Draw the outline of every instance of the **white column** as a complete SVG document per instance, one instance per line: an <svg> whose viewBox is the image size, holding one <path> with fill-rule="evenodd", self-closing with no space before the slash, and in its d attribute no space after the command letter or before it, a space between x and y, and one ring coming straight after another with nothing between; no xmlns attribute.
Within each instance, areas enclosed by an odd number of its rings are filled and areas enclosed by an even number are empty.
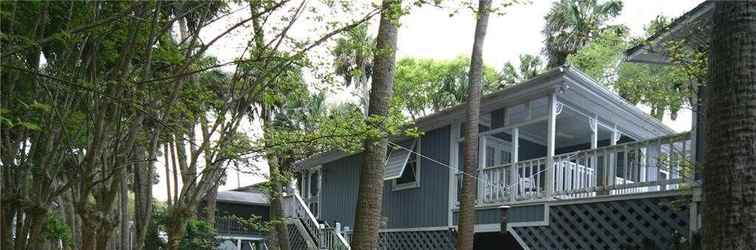
<svg viewBox="0 0 756 250"><path fill-rule="evenodd" d="M453 225L453 210L457 205L457 189L460 187L457 187L457 180L456 176L458 168L459 168L458 163L458 154L459 150L458 145L459 130L461 126L459 122L453 121L450 130L450 135L449 175L449 183L448 214L447 223L449 227Z"/></svg>
<svg viewBox="0 0 756 250"><path fill-rule="evenodd" d="M611 186L615 185L616 179L616 170L617 166L616 161L617 157L615 152L612 152L609 156L609 167L607 175L608 177L608 185ZM617 141L619 137L619 132L615 124L612 131L612 135L610 139L610 145L616 145Z"/></svg>
<svg viewBox="0 0 756 250"><path fill-rule="evenodd" d="M483 199L486 192L489 187L489 183L487 183L488 179L483 175L483 170L486 164L486 142L487 144L486 136L479 136L479 155L478 157L479 161L479 165L477 169L477 190L478 204L483 204Z"/></svg>
<svg viewBox="0 0 756 250"><path fill-rule="evenodd" d="M552 94L549 100L549 107L550 107L548 120L547 127L547 141L546 168L545 173L546 177L545 184L546 197L551 200L554 184L554 160L553 158L555 154L555 137L556 131L557 101L556 94Z"/></svg>
<svg viewBox="0 0 756 250"><path fill-rule="evenodd" d="M595 114L594 117L589 119L589 125L592 132L591 135L591 150L598 148L598 118ZM591 163L591 168L593 171L592 181L591 186L598 186L598 168L597 170L598 165L597 161L598 159L596 156L597 151L593 151L591 158L590 157Z"/></svg>
<svg viewBox="0 0 756 250"><path fill-rule="evenodd" d="M519 186L519 179L517 167L517 163L519 160L519 128L515 126L512 130L512 163L510 169L511 182L509 183L510 189L510 200L515 202L515 197L517 193Z"/></svg>

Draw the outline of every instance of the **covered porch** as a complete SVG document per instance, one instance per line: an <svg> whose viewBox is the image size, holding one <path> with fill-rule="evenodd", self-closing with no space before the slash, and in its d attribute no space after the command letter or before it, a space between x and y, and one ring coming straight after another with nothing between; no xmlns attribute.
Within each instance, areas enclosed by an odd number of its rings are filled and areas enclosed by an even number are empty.
<svg viewBox="0 0 756 250"><path fill-rule="evenodd" d="M670 132L646 133L642 131L646 124L629 122L621 112L613 112L612 107L602 107L577 103L573 100L585 100L585 96L574 96L576 91L565 92L557 88L553 93L534 97L516 104L492 109L481 114L479 146L479 164L476 168L477 188L477 206L482 207L573 199L675 190L680 189L692 183L693 179L692 146L690 133L674 134ZM464 124L458 123L452 126L453 136L457 143L452 143L450 162L456 167L453 184L456 191L452 193L457 208L462 176L462 153Z"/></svg>

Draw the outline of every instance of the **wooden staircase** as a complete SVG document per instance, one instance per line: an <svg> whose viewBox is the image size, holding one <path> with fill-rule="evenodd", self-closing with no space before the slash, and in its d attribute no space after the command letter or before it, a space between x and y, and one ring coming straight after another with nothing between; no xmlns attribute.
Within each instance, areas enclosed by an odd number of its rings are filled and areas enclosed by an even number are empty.
<svg viewBox="0 0 756 250"><path fill-rule="evenodd" d="M283 201L284 212L289 230L289 234L291 242L291 248L294 250L351 250L350 246L339 230L327 224L319 222L311 212L306 204L303 200L296 192L285 196Z"/></svg>

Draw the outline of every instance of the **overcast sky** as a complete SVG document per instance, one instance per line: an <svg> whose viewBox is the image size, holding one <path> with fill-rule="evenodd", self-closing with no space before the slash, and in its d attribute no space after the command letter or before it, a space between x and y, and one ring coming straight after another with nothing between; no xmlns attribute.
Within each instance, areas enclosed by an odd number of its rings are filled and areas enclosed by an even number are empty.
<svg viewBox="0 0 756 250"><path fill-rule="evenodd" d="M448 12L434 7L414 8L409 15L402 17L398 37L398 58L410 57L444 59L450 59L460 55L465 56L470 55L475 24L471 13L463 11L449 18ZM503 16L491 16L484 47L484 63L499 70L506 61L516 61L519 54L539 54L542 50L544 37L541 32L544 22L544 16L555 1L547 0L531 0L531 4L508 7ZM641 35L646 24L658 15L677 17L704 1L702 0L625 0L622 14L612 22L627 25L633 35ZM244 30L233 34L226 39L221 40L207 52L217 57L221 61L227 61L239 56L241 49L246 43ZM258 175L238 174L234 171L229 171L227 182L219 190L226 190L259 182L265 179ZM663 122L677 131L686 131L690 129L691 115L689 111L681 112L676 122L666 118ZM160 200L165 200L166 192L163 168L159 168L161 182L154 187L154 196ZM329 98L330 103L352 100L350 92L334 90L336 93ZM228 17L229 23L249 15L245 9ZM249 134L255 134L256 126L252 124L245 129ZM263 173L267 173L265 163L259 163ZM376 19L371 22L373 26L371 30L375 30ZM309 77L310 81L318 81Z"/></svg>

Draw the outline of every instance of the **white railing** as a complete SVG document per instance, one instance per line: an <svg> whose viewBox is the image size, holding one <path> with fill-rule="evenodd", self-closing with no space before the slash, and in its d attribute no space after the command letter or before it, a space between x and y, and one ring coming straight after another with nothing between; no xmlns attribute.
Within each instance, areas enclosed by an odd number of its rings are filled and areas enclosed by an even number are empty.
<svg viewBox="0 0 756 250"><path fill-rule="evenodd" d="M299 219L315 243L321 249L339 250L344 249L348 250L350 247L348 243L339 232L326 224L320 224L307 205L299 195L296 192L284 197L284 215L290 218Z"/></svg>
<svg viewBox="0 0 756 250"><path fill-rule="evenodd" d="M546 199L570 199L591 197L603 195L613 195L671 190L679 189L693 181L692 147L689 132L642 141L627 143L568 153L554 156L551 168L553 179L548 179L546 173L547 157L484 168L480 171L478 189L478 203L489 204ZM548 197L547 186L552 186L551 197ZM458 188L461 180L458 177ZM547 185L553 181L553 185Z"/></svg>
<svg viewBox="0 0 756 250"><path fill-rule="evenodd" d="M331 227L323 225L320 231L320 249L339 250L349 250L350 247L346 240L336 228Z"/></svg>

